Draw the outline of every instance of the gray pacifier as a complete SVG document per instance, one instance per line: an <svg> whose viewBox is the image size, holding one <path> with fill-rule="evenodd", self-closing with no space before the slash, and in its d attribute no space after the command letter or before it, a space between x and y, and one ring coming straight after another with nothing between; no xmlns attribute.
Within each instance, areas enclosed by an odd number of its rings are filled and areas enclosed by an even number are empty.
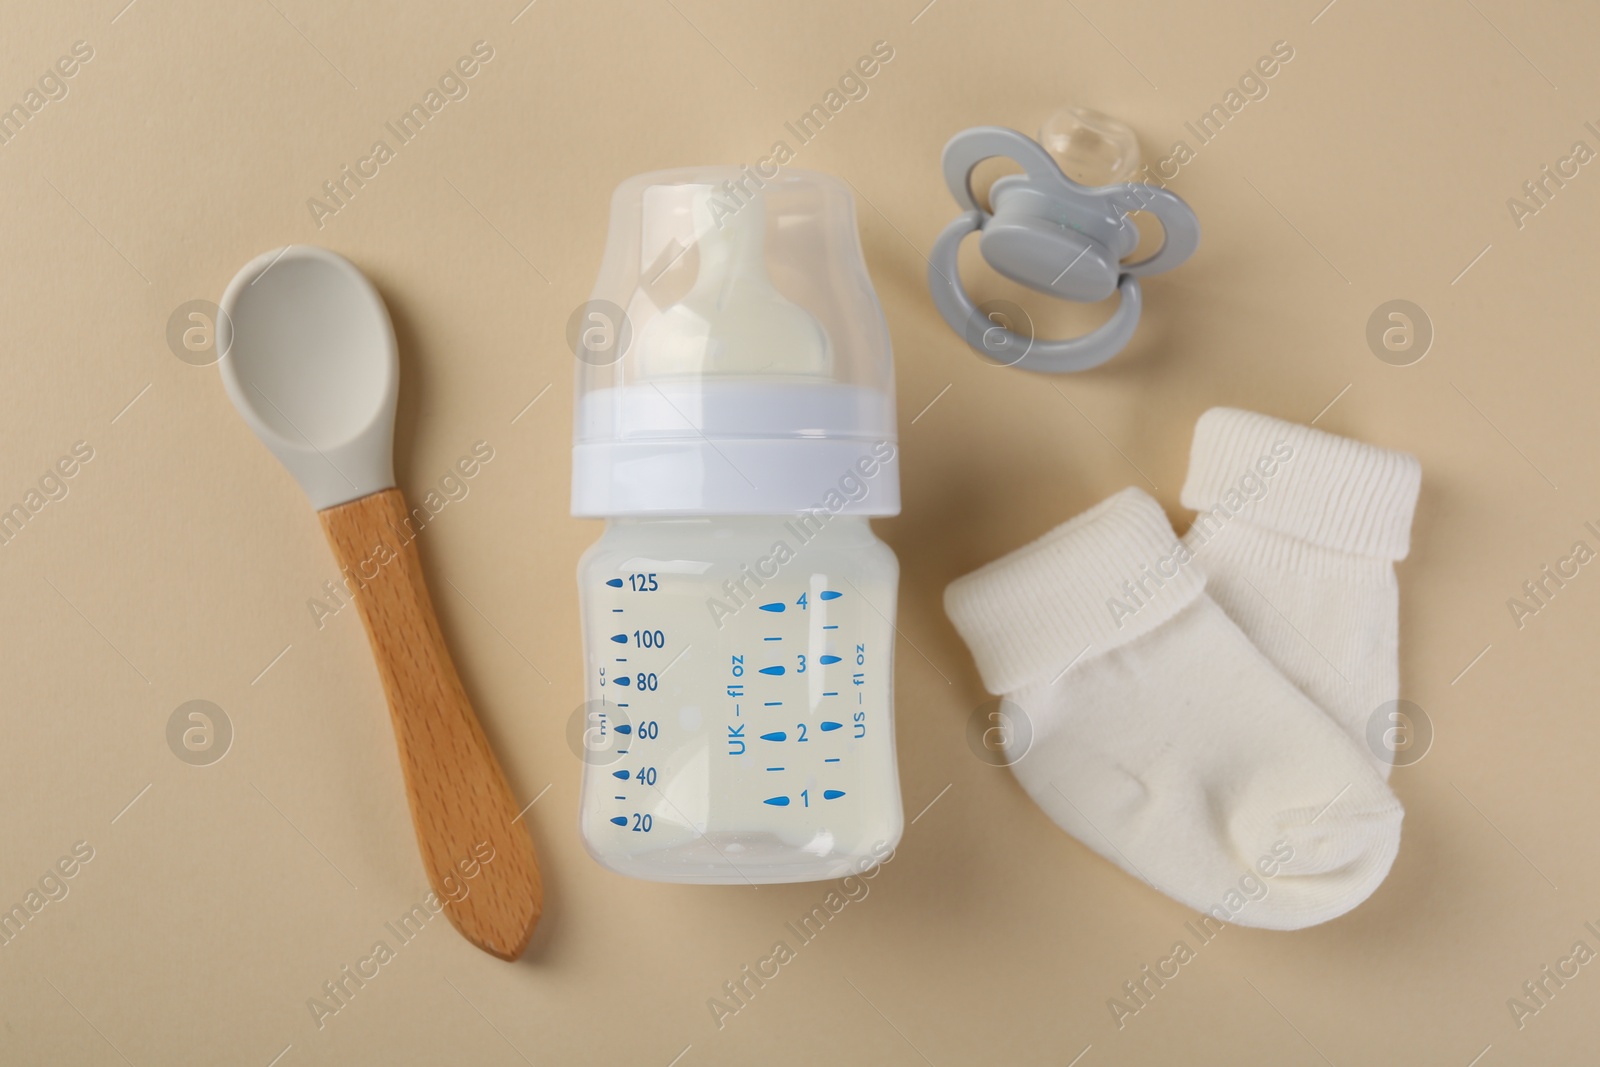
<svg viewBox="0 0 1600 1067"><path fill-rule="evenodd" d="M1138 325L1142 304L1139 278L1173 269L1188 259L1199 245L1200 226L1191 208L1174 193L1135 181L1088 188L1069 179L1045 149L1023 134L1005 127L974 127L958 134L945 146L942 160L945 179L957 202L967 210L943 230L931 253L928 281L935 304L945 321L978 353L998 363L1044 373L1075 372L1099 366L1125 347ZM1120 304L1110 320L1086 335L1068 339L1040 339L1020 334L975 304L960 282L957 257L962 239L977 230L983 258L1001 275L1040 292L1078 302L1096 302L1118 293ZM998 178L989 192L992 214L982 211L969 182L976 165L992 157L1007 157L1021 164L1025 173ZM1132 264L1121 261L1139 245L1139 231L1128 215L1136 211L1148 212L1161 222L1165 241L1153 255Z"/></svg>

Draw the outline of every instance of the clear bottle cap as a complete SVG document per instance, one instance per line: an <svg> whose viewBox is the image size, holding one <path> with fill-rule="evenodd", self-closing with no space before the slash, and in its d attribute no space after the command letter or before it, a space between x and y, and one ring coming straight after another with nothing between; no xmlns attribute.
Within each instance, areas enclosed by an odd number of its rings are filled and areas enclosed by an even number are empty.
<svg viewBox="0 0 1600 1067"><path fill-rule="evenodd" d="M899 512L892 357L887 327L865 268L849 185L828 175L788 169L768 178L750 168L707 167L647 173L627 180L613 194L608 246L591 300L575 316L568 336L577 355L572 511L577 516L778 514L822 507L838 513L885 516Z"/></svg>

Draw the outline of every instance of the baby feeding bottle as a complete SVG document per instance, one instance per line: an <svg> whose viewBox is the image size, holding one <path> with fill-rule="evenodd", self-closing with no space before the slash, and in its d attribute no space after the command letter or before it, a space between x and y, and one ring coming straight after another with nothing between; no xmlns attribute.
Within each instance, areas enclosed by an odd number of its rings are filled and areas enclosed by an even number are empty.
<svg viewBox="0 0 1600 1067"><path fill-rule="evenodd" d="M859 246L850 187L826 174L717 167L656 172L633 177L615 190L604 259L592 300L576 314L568 337L578 355L571 513L606 520L605 531L578 564L587 698L582 714L581 838L600 864L631 877L686 883L770 883L831 878L864 870L892 850L903 828L891 711L898 563L867 520L900 511L891 343Z"/></svg>

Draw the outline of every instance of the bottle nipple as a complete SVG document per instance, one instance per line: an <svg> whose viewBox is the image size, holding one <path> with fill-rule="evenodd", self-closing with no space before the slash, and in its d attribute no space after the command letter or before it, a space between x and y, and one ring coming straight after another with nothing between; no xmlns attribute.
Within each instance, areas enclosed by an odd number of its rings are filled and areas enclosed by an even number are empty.
<svg viewBox="0 0 1600 1067"><path fill-rule="evenodd" d="M730 213L709 186L695 188L691 209L699 261L697 278L687 295L644 323L637 343L639 374L650 378L692 375L826 377L833 371L830 340L816 317L780 294L771 282L765 263L766 214L764 197L759 191Z"/></svg>

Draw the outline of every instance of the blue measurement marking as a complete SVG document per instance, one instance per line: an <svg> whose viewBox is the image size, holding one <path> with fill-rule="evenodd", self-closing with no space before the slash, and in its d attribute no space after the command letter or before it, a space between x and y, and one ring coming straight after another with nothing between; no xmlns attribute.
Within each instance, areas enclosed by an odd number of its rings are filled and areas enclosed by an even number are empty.
<svg viewBox="0 0 1600 1067"><path fill-rule="evenodd" d="M827 697L836 697L839 695L837 691L830 691L822 693L822 696Z"/></svg>
<svg viewBox="0 0 1600 1067"><path fill-rule="evenodd" d="M781 701L767 701L769 702L764 702L763 706L768 707L773 707L782 706L783 702Z"/></svg>
<svg viewBox="0 0 1600 1067"><path fill-rule="evenodd" d="M839 628L837 624L824 625L823 628L825 630L835 630Z"/></svg>
<svg viewBox="0 0 1600 1067"><path fill-rule="evenodd" d="M785 741L787 736L785 731L775 731L760 735L762 740L778 742Z"/></svg>
<svg viewBox="0 0 1600 1067"><path fill-rule="evenodd" d="M786 768L780 767L767 767L765 771L772 772L781 772Z"/></svg>
<svg viewBox="0 0 1600 1067"><path fill-rule="evenodd" d="M770 666L759 669L759 673L772 676L781 676L785 674L785 668L782 666Z"/></svg>
<svg viewBox="0 0 1600 1067"><path fill-rule="evenodd" d="M627 818L624 816L610 818L610 822L615 825L622 826L627 826Z"/></svg>
<svg viewBox="0 0 1600 1067"><path fill-rule="evenodd" d="M626 634L616 634L611 637L611 640L616 643L622 644L626 644L628 639Z"/></svg>
<svg viewBox="0 0 1600 1067"><path fill-rule="evenodd" d="M823 721L820 725L821 730L825 732L830 732L842 728L842 724L834 721Z"/></svg>
<svg viewBox="0 0 1600 1067"><path fill-rule="evenodd" d="M826 590L819 594L819 599L825 601L837 599L843 596L842 592Z"/></svg>
<svg viewBox="0 0 1600 1067"><path fill-rule="evenodd" d="M783 613L786 609L786 604L782 602L771 603L760 605L760 610L775 613Z"/></svg>
<svg viewBox="0 0 1600 1067"><path fill-rule="evenodd" d="M629 751L625 749L618 750L618 755L626 755Z"/></svg>
<svg viewBox="0 0 1600 1067"><path fill-rule="evenodd" d="M783 639L780 637L772 636L770 637L764 637L763 640L770 642L780 641Z"/></svg>
<svg viewBox="0 0 1600 1067"><path fill-rule="evenodd" d="M841 657L834 655L825 655L819 656L819 662L824 665L831 665L841 662Z"/></svg>
<svg viewBox="0 0 1600 1067"><path fill-rule="evenodd" d="M630 776L630 772L627 770L622 770L613 772L613 777L623 780L627 780Z"/></svg>
<svg viewBox="0 0 1600 1067"><path fill-rule="evenodd" d="M631 681L628 676L624 674L619 676L613 680L613 684L625 687L631 685Z"/></svg>
<svg viewBox="0 0 1600 1067"><path fill-rule="evenodd" d="M623 663L628 662L627 657L616 657L614 662Z"/></svg>
<svg viewBox="0 0 1600 1067"><path fill-rule="evenodd" d="M845 795L845 791L834 789L829 789L823 791L823 799L828 800L837 799Z"/></svg>
<svg viewBox="0 0 1600 1067"><path fill-rule="evenodd" d="M630 703L621 702L617 702L615 706L619 708L625 708L630 706Z"/></svg>
<svg viewBox="0 0 1600 1067"><path fill-rule="evenodd" d="M788 806L790 802L789 796L784 795L768 798L762 802L765 804L775 806Z"/></svg>
<svg viewBox="0 0 1600 1067"><path fill-rule="evenodd" d="M625 582L620 578L613 578L606 582L606 586L613 588L621 588Z"/></svg>
<svg viewBox="0 0 1600 1067"><path fill-rule="evenodd" d="M628 724L621 724L615 727L616 732L625 735L631 734L633 728Z"/></svg>
<svg viewBox="0 0 1600 1067"><path fill-rule="evenodd" d="M615 795L614 798L616 800L627 800L626 796L620 795Z"/></svg>
<svg viewBox="0 0 1600 1067"><path fill-rule="evenodd" d="M825 763L836 763L840 762L840 757L831 757L824 760Z"/></svg>
<svg viewBox="0 0 1600 1067"><path fill-rule="evenodd" d="M623 613L625 609L619 608L612 609L613 613Z"/></svg>

